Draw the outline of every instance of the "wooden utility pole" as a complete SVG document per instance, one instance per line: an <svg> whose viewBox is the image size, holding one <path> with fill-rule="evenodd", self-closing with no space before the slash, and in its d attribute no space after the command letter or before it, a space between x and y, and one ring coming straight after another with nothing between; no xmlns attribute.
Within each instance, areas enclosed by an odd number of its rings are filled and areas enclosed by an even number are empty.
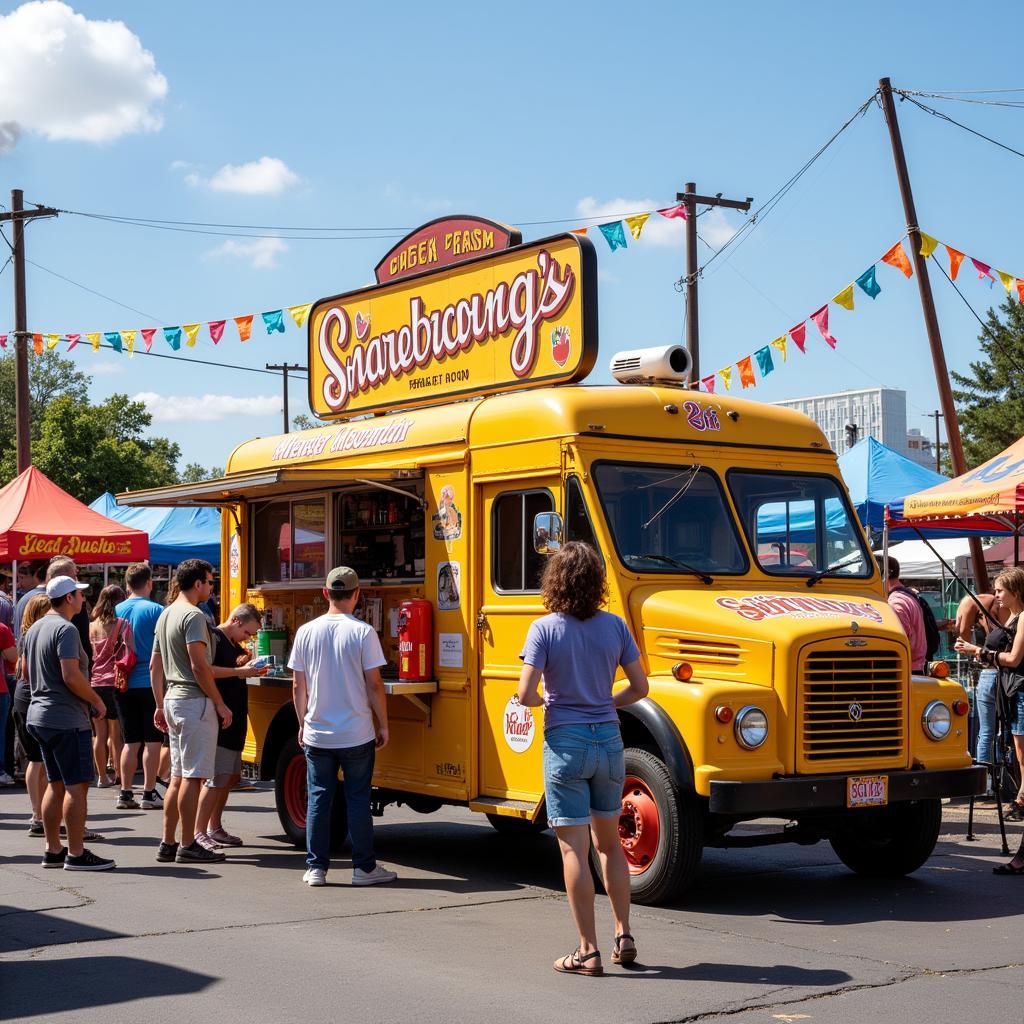
<svg viewBox="0 0 1024 1024"><path fill-rule="evenodd" d="M265 364L265 369L273 371L280 371L283 375L283 403L284 433L290 433L288 377L290 371L295 371L304 372L308 368L297 364Z"/></svg>
<svg viewBox="0 0 1024 1024"><path fill-rule="evenodd" d="M894 104L890 78L882 78L879 83L880 99L889 131L899 186L904 208L911 251L910 257L914 265L938 390L942 414L946 424L947 441L954 477L966 472L961 436L944 354L943 346L925 259L921 254L921 236L899 127ZM976 586L980 590L987 590L990 584L979 537L972 537L969 542Z"/></svg>
<svg viewBox="0 0 1024 1024"><path fill-rule="evenodd" d="M748 212L754 199L749 197L744 201L723 199L721 193L711 196L697 195L695 182L685 183L684 192L677 194L677 200L685 205L687 214L686 225L687 274L685 279L686 283L687 308L686 331L687 347L691 360L690 383L700 380L698 299L697 218L696 205L716 206Z"/></svg>
<svg viewBox="0 0 1024 1024"><path fill-rule="evenodd" d="M17 468L19 474L31 464L29 381L27 346L28 346L24 232L25 222L32 218L58 216L58 210L38 206L32 210L23 210L23 190L13 189L11 193L11 208L9 212L0 212L0 223L12 221L12 257L14 285L14 339L16 388L15 392Z"/></svg>

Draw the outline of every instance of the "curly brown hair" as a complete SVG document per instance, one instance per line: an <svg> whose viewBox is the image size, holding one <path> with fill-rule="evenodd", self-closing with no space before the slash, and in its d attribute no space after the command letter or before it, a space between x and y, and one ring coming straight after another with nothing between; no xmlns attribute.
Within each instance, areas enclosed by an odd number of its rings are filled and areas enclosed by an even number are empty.
<svg viewBox="0 0 1024 1024"><path fill-rule="evenodd" d="M542 599L545 607L551 612L565 613L581 620L586 620L594 616L608 600L608 589L604 567L598 552L591 546L582 542L567 542L548 560L543 572L541 584Z"/></svg>

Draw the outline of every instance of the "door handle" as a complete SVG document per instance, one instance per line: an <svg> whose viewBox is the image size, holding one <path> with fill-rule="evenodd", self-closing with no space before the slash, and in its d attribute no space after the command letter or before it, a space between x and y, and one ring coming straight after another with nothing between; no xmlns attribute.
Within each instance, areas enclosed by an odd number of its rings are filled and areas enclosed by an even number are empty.
<svg viewBox="0 0 1024 1024"><path fill-rule="evenodd" d="M479 611L476 620L476 627L478 631L482 632L487 628L488 624L487 619L483 611Z"/></svg>

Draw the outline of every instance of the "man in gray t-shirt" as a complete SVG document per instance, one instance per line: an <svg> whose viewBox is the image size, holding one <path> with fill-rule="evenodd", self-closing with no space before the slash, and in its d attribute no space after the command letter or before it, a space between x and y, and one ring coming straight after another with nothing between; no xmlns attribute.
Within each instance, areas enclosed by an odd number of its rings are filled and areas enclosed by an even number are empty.
<svg viewBox="0 0 1024 1024"><path fill-rule="evenodd" d="M84 585L69 576L59 574L48 581L45 589L52 609L28 630L24 638L24 662L30 688L30 701L26 719L27 729L39 744L49 783L41 804L46 844L42 867L95 871L114 868L114 861L98 857L84 847L88 789L94 778L90 713L99 718L105 717L105 704L88 682L88 661L78 630L70 620L82 610ZM67 827L68 849L61 846L59 832L62 815Z"/></svg>

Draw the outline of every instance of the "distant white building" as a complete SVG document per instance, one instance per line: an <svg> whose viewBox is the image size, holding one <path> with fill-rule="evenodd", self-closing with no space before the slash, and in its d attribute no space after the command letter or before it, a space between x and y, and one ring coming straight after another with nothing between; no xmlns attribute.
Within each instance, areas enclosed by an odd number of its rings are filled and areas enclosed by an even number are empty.
<svg viewBox="0 0 1024 1024"><path fill-rule="evenodd" d="M856 426L856 440L861 440L870 435L894 450L909 457L906 405L906 391L880 387L794 399L773 403L777 405L804 413L818 424L826 436L833 451L840 455L849 448L847 425Z"/></svg>
<svg viewBox="0 0 1024 1024"><path fill-rule="evenodd" d="M928 468L935 469L935 457L934 442L924 435L920 429L912 428L907 431L906 443L907 447L906 455L913 461Z"/></svg>

